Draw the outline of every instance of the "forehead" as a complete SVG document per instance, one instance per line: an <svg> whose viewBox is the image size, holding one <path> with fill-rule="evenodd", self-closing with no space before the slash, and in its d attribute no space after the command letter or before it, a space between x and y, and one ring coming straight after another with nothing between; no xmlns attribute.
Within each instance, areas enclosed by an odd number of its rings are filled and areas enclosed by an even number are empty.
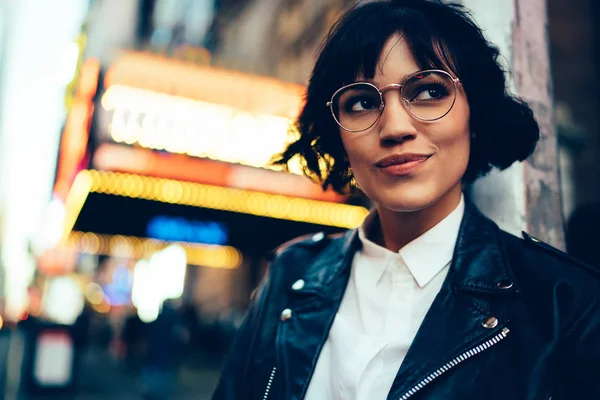
<svg viewBox="0 0 600 400"><path fill-rule="evenodd" d="M378 58L373 79L375 81L386 79L390 79L395 81L399 80L420 70L422 68L417 61L409 44L401 34L394 34L387 39Z"/></svg>
<svg viewBox="0 0 600 400"><path fill-rule="evenodd" d="M435 67L435 63L430 60L429 55L423 54L419 54L415 55L414 45L406 37L403 32L392 33L392 34L383 41L378 54L373 54L370 64L367 60L363 59L354 75L354 79L346 84L358 81L372 81L377 85L381 84L398 83L408 76L418 71Z"/></svg>

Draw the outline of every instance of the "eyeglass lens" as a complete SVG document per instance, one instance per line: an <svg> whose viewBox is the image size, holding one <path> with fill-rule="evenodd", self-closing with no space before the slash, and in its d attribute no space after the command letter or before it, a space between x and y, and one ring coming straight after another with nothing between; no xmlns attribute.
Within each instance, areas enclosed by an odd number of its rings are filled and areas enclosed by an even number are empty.
<svg viewBox="0 0 600 400"><path fill-rule="evenodd" d="M421 120L432 121L445 116L451 109L454 104L456 96L455 85L450 75L441 72L428 71L413 76L402 85L401 94L405 107L412 115ZM382 105L382 97L379 92L373 85L365 83L358 83L347 86L336 94L332 100L332 110L336 120L341 127L350 131L359 131L368 129L376 123L384 109Z"/></svg>

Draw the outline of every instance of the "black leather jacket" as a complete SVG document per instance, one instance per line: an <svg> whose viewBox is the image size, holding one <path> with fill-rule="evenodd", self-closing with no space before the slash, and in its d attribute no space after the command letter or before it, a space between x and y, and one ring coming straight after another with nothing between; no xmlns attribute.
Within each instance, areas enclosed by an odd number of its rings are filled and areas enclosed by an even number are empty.
<svg viewBox="0 0 600 400"><path fill-rule="evenodd" d="M525 241L500 230L493 222L483 216L471 205L467 205L449 273L425 318L398 372L387 399L484 399L571 400L600 398L600 273L576 262L562 253L525 234ZM278 250L272 260L269 274L259 288L237 339L231 348L213 399L228 399L292 400L304 397L318 358L346 289L353 255L360 244L355 230L334 238L317 235L287 244ZM294 283L302 278L304 285Z"/></svg>

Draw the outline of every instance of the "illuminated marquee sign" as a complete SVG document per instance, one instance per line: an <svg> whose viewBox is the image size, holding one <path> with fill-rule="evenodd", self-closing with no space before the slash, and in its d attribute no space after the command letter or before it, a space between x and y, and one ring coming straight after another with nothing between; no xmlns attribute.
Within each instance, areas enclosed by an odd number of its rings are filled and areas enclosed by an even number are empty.
<svg viewBox="0 0 600 400"><path fill-rule="evenodd" d="M181 154L268 169L269 162L274 155L281 153L294 138L289 131L290 125L302 106L303 86L282 82L272 78L257 76L206 66L200 66L146 53L129 53L114 63L106 74L105 85L107 89L102 98L103 114L100 120L104 134L110 141ZM291 166L293 172L300 173L300 166Z"/></svg>
<svg viewBox="0 0 600 400"><path fill-rule="evenodd" d="M267 167L272 157L276 154L281 153L294 138L289 132L291 120L287 118L273 115L259 115L233 107L178 97L120 85L113 85L107 90L102 99L102 107L111 114L108 130L110 137L115 143L136 144L153 150L165 150L171 153L181 154L262 168Z"/></svg>

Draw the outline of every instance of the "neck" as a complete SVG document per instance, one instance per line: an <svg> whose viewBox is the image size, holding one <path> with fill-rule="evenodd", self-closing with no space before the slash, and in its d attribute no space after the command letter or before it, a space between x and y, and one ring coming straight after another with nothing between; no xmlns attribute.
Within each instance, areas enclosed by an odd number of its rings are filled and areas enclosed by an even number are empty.
<svg viewBox="0 0 600 400"><path fill-rule="evenodd" d="M432 205L420 210L408 212L402 212L394 211L378 206L377 209L379 220L379 224L371 232L372 240L382 246L392 251L397 252L406 245L423 234L436 225L451 213L457 207L460 202L462 191L462 187L459 185L453 189Z"/></svg>

